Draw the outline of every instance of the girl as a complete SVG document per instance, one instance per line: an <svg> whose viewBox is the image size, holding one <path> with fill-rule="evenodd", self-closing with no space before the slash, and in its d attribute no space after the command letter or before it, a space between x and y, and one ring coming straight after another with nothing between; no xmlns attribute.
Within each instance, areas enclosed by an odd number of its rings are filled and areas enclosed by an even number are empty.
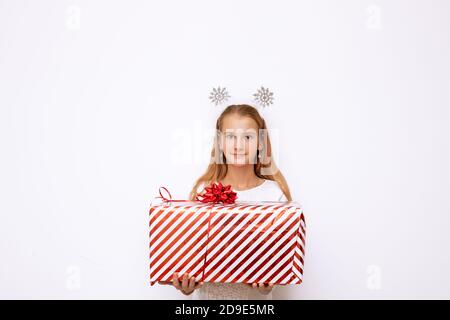
<svg viewBox="0 0 450 320"><path fill-rule="evenodd" d="M203 188L213 182L220 182L224 185L231 185L237 196L239 201L292 201L288 186L282 174L276 167L271 157L271 146L267 131L266 123L255 108L249 105L229 105L216 120L216 135L214 141L214 147L211 154L212 160L205 173L196 181L190 195L190 200L194 200L197 194L203 191ZM233 283L196 283L194 277L190 278L188 274L180 275L175 273L173 277L173 285L185 295L190 295L194 292L192 299L272 299L272 292L273 285Z"/></svg>

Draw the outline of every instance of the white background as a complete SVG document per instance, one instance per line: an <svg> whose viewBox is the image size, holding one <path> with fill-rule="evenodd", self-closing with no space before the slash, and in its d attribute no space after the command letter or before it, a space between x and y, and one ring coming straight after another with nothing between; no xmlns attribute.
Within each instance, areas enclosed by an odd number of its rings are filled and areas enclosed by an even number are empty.
<svg viewBox="0 0 450 320"><path fill-rule="evenodd" d="M212 86L226 86L232 96L247 98L262 84L275 92L275 104L263 112L270 129L279 132L273 142L278 151L276 161L287 180L295 200L304 206L308 229L306 265L303 285L277 290L273 298L304 299L450 298L449 228L450 224L450 127L450 3L446 1L380 1L370 0L324 1L32 1L0 0L0 298L109 298L166 299L186 298L171 287L148 286L148 208L160 185L168 187L175 198L186 198L195 180L205 171L212 144L207 134L220 110L207 100Z"/></svg>

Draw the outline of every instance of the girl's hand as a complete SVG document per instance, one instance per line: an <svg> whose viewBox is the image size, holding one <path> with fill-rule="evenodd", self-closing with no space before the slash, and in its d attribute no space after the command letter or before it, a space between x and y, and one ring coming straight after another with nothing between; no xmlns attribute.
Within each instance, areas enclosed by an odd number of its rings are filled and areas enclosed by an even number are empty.
<svg viewBox="0 0 450 320"><path fill-rule="evenodd" d="M273 285L274 284L270 283L267 285L263 283L254 283L252 284L248 284L246 285L250 286L255 289L258 289L261 294L266 295L270 293L273 287Z"/></svg>
<svg viewBox="0 0 450 320"><path fill-rule="evenodd" d="M190 280L188 273L185 273L181 282L178 278L178 273L174 273L172 283L168 282L157 282L160 284L172 284L176 289L181 291L182 293L186 295L190 295L194 290L203 286L203 282L196 283L194 277L190 277Z"/></svg>

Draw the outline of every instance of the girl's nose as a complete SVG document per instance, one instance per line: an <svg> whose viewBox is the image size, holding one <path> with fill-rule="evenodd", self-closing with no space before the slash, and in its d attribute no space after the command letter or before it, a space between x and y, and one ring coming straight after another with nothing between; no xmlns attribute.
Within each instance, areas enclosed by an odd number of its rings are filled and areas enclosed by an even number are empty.
<svg viewBox="0 0 450 320"><path fill-rule="evenodd" d="M241 138L237 138L236 141L235 148L239 150L245 150L246 144L246 143L245 139Z"/></svg>

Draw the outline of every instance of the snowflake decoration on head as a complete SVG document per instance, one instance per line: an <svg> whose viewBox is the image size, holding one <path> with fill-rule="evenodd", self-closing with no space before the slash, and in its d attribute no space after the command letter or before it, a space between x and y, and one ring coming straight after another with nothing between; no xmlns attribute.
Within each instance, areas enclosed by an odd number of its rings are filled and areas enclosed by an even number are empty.
<svg viewBox="0 0 450 320"><path fill-rule="evenodd" d="M262 87L252 96L254 96L256 101L264 107L266 107L269 105L273 104L274 97L273 96L273 92L270 92L269 89Z"/></svg>
<svg viewBox="0 0 450 320"><path fill-rule="evenodd" d="M210 94L209 98L216 106L228 100L230 97L226 89L227 88L221 88L220 86L217 88L213 88L212 92Z"/></svg>

